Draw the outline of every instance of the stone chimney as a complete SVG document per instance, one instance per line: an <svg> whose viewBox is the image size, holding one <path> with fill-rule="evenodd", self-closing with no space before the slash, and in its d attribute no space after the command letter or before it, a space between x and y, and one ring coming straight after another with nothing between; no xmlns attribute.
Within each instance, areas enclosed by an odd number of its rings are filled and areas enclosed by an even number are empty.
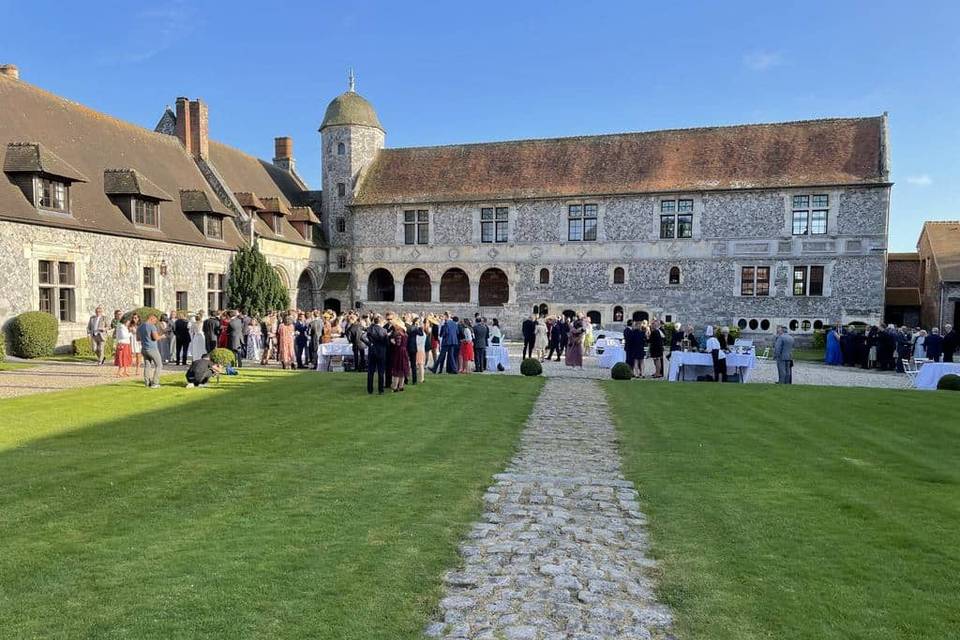
<svg viewBox="0 0 960 640"><path fill-rule="evenodd" d="M176 135L183 145L186 151L196 159L207 159L209 155L209 135L208 112L207 106L199 99L192 101L185 97L178 97L176 101Z"/></svg>
<svg viewBox="0 0 960 640"><path fill-rule="evenodd" d="M14 80L19 80L19 70L17 66L13 64L5 64L0 66L0 75L10 78Z"/></svg>
<svg viewBox="0 0 960 640"><path fill-rule="evenodd" d="M275 156L272 161L274 165L291 173L295 171L295 161L293 155L293 141L291 137L285 136L275 138Z"/></svg>

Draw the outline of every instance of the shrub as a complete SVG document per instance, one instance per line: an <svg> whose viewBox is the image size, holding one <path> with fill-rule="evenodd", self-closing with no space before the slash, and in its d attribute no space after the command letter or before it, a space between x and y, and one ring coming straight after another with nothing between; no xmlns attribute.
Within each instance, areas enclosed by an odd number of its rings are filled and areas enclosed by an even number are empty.
<svg viewBox="0 0 960 640"><path fill-rule="evenodd" d="M158 321L164 312L163 312L158 309L150 307L141 307L124 313L122 318L123 322L128 322L134 314L140 315L141 323L146 322L147 317L152 314L157 316Z"/></svg>
<svg viewBox="0 0 960 640"><path fill-rule="evenodd" d="M952 374L946 374L940 378L937 385L937 389L942 390L960 391L960 375Z"/></svg>
<svg viewBox="0 0 960 640"><path fill-rule="evenodd" d="M84 357L94 356L93 346L89 337L83 337L72 340L73 355ZM107 337L104 346L104 358L112 358L115 351L115 346L113 337Z"/></svg>
<svg viewBox="0 0 960 640"><path fill-rule="evenodd" d="M57 342L59 323L56 317L48 313L36 311L23 313L12 320L10 324L11 350L14 355L25 358L37 358L52 355Z"/></svg>
<svg viewBox="0 0 960 640"><path fill-rule="evenodd" d="M525 376L537 376L541 375L543 370L542 365L536 358L527 358L522 361L520 368L521 374Z"/></svg>
<svg viewBox="0 0 960 640"><path fill-rule="evenodd" d="M5 350L6 346L6 333L0 327L0 363L2 363L6 356Z"/></svg>
<svg viewBox="0 0 960 640"><path fill-rule="evenodd" d="M225 366L236 366L236 356L231 350L224 348L215 348L209 355L210 359L213 363Z"/></svg>
<svg viewBox="0 0 960 640"><path fill-rule="evenodd" d="M814 349L821 349L821 350L826 348L826 333L828 329L818 330L814 332L812 341L812 345Z"/></svg>
<svg viewBox="0 0 960 640"><path fill-rule="evenodd" d="M633 378L633 373L630 367L624 362L617 362L611 369L611 378L615 380L629 380Z"/></svg>
<svg viewBox="0 0 960 640"><path fill-rule="evenodd" d="M252 248L240 247L234 255L231 264L227 286L228 290L229 306L234 309L242 309L255 316L260 316L271 310L288 309L290 304L289 293L283 284L277 272L255 246Z"/></svg>
<svg viewBox="0 0 960 640"><path fill-rule="evenodd" d="M661 324L661 329L664 335L665 343L667 345L671 344L673 335L675 331L676 322L665 322Z"/></svg>

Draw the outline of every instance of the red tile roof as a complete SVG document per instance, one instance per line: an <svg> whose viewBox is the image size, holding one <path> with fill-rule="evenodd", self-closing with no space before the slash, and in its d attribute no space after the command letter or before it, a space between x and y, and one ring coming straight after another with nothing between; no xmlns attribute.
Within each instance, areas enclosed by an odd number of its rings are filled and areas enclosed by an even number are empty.
<svg viewBox="0 0 960 640"><path fill-rule="evenodd" d="M422 202L473 201L614 194L841 185L886 184L884 117L819 120L565 138L381 150L365 175L353 201L355 205Z"/></svg>
<svg viewBox="0 0 960 640"><path fill-rule="evenodd" d="M936 265L940 273L941 280L945 282L960 282L960 221L926 221L920 234L922 238L925 233L930 244L932 254Z"/></svg>

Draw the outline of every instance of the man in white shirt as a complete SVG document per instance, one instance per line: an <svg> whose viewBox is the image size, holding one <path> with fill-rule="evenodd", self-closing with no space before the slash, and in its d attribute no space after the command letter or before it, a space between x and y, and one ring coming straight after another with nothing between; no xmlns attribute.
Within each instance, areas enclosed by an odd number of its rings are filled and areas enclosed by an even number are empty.
<svg viewBox="0 0 960 640"><path fill-rule="evenodd" d="M103 314L103 308L98 306L95 310L95 315L91 316L88 322L87 334L91 341L91 347L97 357L98 365L104 365L104 347L108 328L108 324Z"/></svg>

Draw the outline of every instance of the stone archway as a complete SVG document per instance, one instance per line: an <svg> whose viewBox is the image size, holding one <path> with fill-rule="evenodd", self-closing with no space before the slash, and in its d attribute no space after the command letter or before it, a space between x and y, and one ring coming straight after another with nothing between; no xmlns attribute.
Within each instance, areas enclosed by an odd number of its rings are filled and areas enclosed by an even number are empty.
<svg viewBox="0 0 960 640"><path fill-rule="evenodd" d="M316 280L312 271L308 268L303 270L298 279L297 285L296 308L302 310L311 310L316 308L318 288L316 284Z"/></svg>
<svg viewBox="0 0 960 640"><path fill-rule="evenodd" d="M404 278L403 287L403 302L431 302L431 280L429 274L421 268L410 269Z"/></svg>
<svg viewBox="0 0 960 640"><path fill-rule="evenodd" d="M641 310L633 311L632 318L634 322L640 322L645 320L649 320L649 316L648 312Z"/></svg>
<svg viewBox="0 0 960 640"><path fill-rule="evenodd" d="M395 299L395 287L393 275L386 269L382 268L376 268L370 274L368 279L367 296L367 300L375 302L393 302Z"/></svg>
<svg viewBox="0 0 960 640"><path fill-rule="evenodd" d="M601 321L602 317L600 312L595 310L591 310L586 313L591 323L595 325L601 325Z"/></svg>
<svg viewBox="0 0 960 640"><path fill-rule="evenodd" d="M339 314L341 311L341 301L337 298L326 298L323 302L323 309L333 311Z"/></svg>
<svg viewBox="0 0 960 640"><path fill-rule="evenodd" d="M450 268L441 277L439 297L439 302L468 303L470 300L470 289L469 278L465 272L459 268Z"/></svg>
<svg viewBox="0 0 960 640"><path fill-rule="evenodd" d="M491 268L484 271L481 275L479 282L479 306L483 307L496 306L504 306L509 300L509 282L507 276L501 269L495 268Z"/></svg>

